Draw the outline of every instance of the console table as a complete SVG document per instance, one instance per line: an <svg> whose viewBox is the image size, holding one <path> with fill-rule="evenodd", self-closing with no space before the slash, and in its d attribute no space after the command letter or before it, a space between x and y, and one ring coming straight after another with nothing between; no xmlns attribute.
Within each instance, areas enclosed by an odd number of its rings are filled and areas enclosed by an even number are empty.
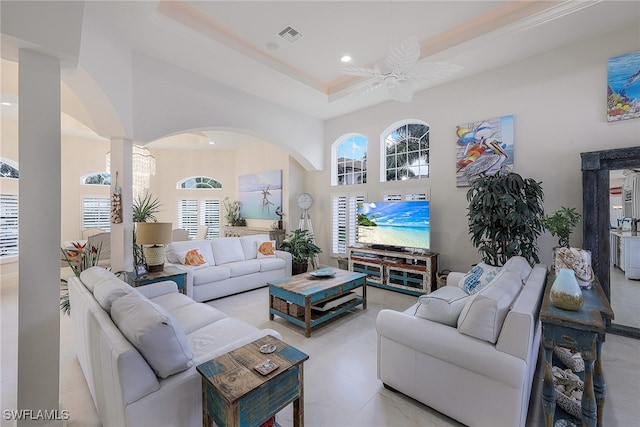
<svg viewBox="0 0 640 427"><path fill-rule="evenodd" d="M605 339L606 319L613 319L614 314L608 301L597 279L591 289L583 290L584 304L580 311L571 311L560 309L552 304L549 297L551 287L555 279L555 270L550 271L540 313L540 320L542 324L542 342L544 350L545 364L545 371L542 396L546 427L552 427L554 423L556 400L552 371L553 361L553 348L557 345L581 352L585 364L583 397L581 404L582 425L591 427L602 426L602 415L606 394L606 390L601 361L601 347Z"/></svg>
<svg viewBox="0 0 640 427"><path fill-rule="evenodd" d="M265 234L269 235L269 238L276 241L276 249L280 248L280 245L285 238L286 234L286 230L282 229L258 228L254 227L240 226L223 226L223 237L240 237L248 235Z"/></svg>

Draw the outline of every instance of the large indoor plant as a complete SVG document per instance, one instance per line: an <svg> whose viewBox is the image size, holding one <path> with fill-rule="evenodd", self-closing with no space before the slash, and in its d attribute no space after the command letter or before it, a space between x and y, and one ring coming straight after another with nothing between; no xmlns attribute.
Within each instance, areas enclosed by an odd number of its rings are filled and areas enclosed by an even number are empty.
<svg viewBox="0 0 640 427"><path fill-rule="evenodd" d="M552 236L557 236L559 239L558 245L561 247L569 247L569 239L571 234L580 221L581 215L573 208L562 207L551 215L544 216L543 222L544 228L551 233Z"/></svg>
<svg viewBox="0 0 640 427"><path fill-rule="evenodd" d="M476 180L467 192L468 208L468 221L472 244L477 248L485 263L496 266L501 266L512 256L522 256L532 263L539 263L537 238L543 231L543 191L540 183L531 178L524 179L519 174L511 172L500 172L494 175L482 177Z"/></svg>
<svg viewBox="0 0 640 427"><path fill-rule="evenodd" d="M133 208L133 223L146 222L154 222L157 220L155 214L159 212L161 204L157 198L153 198L148 192L143 197L139 196L134 199L132 208ZM133 249L134 265L138 265L145 264L144 256L141 245L136 245L136 231L134 226L133 237Z"/></svg>
<svg viewBox="0 0 640 427"><path fill-rule="evenodd" d="M282 242L279 249L291 253L292 257L292 270L293 274L299 274L307 271L309 265L315 269L316 267L316 255L322 253L322 249L315 244L313 236L308 230L300 229L296 229L287 234L287 238Z"/></svg>

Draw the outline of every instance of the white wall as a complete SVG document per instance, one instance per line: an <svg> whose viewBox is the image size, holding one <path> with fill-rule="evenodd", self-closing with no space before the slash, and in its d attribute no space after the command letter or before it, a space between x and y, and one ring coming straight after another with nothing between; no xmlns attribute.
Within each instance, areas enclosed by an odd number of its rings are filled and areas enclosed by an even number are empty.
<svg viewBox="0 0 640 427"><path fill-rule="evenodd" d="M640 25L617 31L605 36L524 60L520 62L416 94L411 104L390 102L330 120L326 124L325 156L330 159L330 145L343 134L351 132L361 133L368 138L368 183L363 186L370 198L377 199L383 190L397 185L430 187L432 204L431 223L431 250L440 253L439 268L464 271L481 259L470 243L466 213L466 188L457 188L455 182L455 161L456 125L511 114L515 115L515 148L514 153L515 171L526 177L531 177L541 182L545 193L545 210L549 213L565 205L582 210L581 152L640 145L640 119L610 123L606 121L607 60L612 57L640 50ZM392 123L407 118L418 118L431 125L430 150L430 178L418 182L380 183L378 169L380 154L378 146L381 132ZM317 198L342 188L330 187L329 168L321 173L307 173L307 190ZM318 243L325 249L320 262L336 265L327 255L330 250L330 223L328 219L313 223ZM541 260L549 265L555 239L545 233L539 240ZM330 218L330 201L322 201L311 210L315 217ZM582 231L580 227L571 238L573 245L582 246Z"/></svg>

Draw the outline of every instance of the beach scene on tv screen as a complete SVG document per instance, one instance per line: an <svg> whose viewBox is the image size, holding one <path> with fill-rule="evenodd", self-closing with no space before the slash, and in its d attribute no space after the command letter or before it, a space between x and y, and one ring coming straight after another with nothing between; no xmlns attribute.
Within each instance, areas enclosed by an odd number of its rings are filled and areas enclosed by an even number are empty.
<svg viewBox="0 0 640 427"><path fill-rule="evenodd" d="M430 244L429 239L430 230L429 217L429 201L401 201L399 202L375 202L359 203L358 208L358 242L364 244L375 244L428 249Z"/></svg>

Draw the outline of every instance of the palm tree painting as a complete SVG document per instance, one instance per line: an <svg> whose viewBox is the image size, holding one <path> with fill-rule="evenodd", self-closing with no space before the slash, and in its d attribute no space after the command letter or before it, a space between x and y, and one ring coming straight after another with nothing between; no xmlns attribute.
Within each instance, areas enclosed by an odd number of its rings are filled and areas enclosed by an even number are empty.
<svg viewBox="0 0 640 427"><path fill-rule="evenodd" d="M428 165L429 167L429 126L425 124L415 123L409 123L399 127L390 133L385 139L386 180L389 181L424 178L429 176Z"/></svg>
<svg viewBox="0 0 640 427"><path fill-rule="evenodd" d="M272 171L239 176L239 189L240 217L246 219L266 219L277 220L281 218L276 214L276 206L282 206L282 170Z"/></svg>
<svg viewBox="0 0 640 427"><path fill-rule="evenodd" d="M493 175L502 170L513 171L514 121L514 115L509 115L496 118L463 124L456 127L457 136L456 173L456 186L461 187L470 186L472 182L481 177Z"/></svg>

